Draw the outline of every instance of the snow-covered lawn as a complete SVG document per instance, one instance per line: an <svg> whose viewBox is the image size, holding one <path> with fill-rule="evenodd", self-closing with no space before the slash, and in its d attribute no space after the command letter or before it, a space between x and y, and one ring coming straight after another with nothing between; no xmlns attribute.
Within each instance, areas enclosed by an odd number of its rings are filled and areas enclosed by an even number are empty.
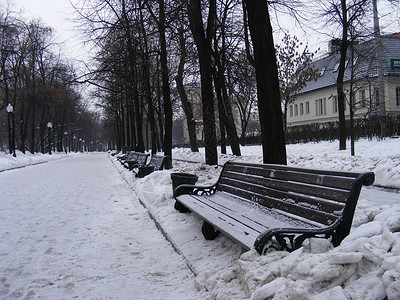
<svg viewBox="0 0 400 300"><path fill-rule="evenodd" d="M170 176L171 172L185 172L198 174L200 185L212 184L217 180L221 167L204 165L204 154L191 153L188 149L174 149L173 158L188 159L199 163L191 163L175 160L173 169L155 172L142 179L138 179L111 156L104 154L89 154L59 155L68 158L47 164L11 171L0 172L0 189L8 191L7 197L1 196L0 257L0 298L26 297L30 281L33 298L90 298L132 299L130 292L136 289L137 272L153 281L156 277L150 272L155 267L163 268L161 280L151 283L153 292L146 297L138 291L136 299L171 299L168 297L195 299L382 299L400 299L400 178L400 139L387 139L382 141L359 140L356 144L356 157L351 157L348 151L337 151L338 142L328 142L287 145L288 164L310 168L363 171L373 171L376 176L375 186L363 188L357 207L351 233L338 248L330 248L324 240L312 240L302 248L292 253L278 252L260 256L254 250L244 253L236 244L223 235L212 241L206 241L201 234L202 221L193 214L180 214L173 207L172 189ZM157 254L159 263L146 269L146 259L135 264L137 259L125 242L135 240L141 236L147 244L135 252L139 256ZM242 157L220 155L219 164L231 159L262 162L261 146L242 147ZM141 216L147 210L171 244L161 245L143 237L160 235L159 231L154 231L154 223L135 222L136 214ZM14 194L18 192L28 198L46 201L29 208L15 203ZM31 227L25 224L21 232L14 219L34 220L37 215L49 220L49 224L33 222ZM90 169L94 158L103 157L102 166L94 175L83 174L85 169ZM82 166L61 183L58 175L51 172L66 172L70 164ZM51 285L46 281L35 283L33 279L39 277L38 271L53 275ZM6 158L0 155L0 170L10 168L10 160L15 162L22 159ZM19 182L11 189L12 183L5 180L10 177L17 178L31 178L32 182ZM65 227L76 229L68 235L58 234ZM7 270L14 273L15 282L10 283L11 278L4 275ZM66 266L66 260L59 263L57 259L69 257L70 270ZM73 259L84 254L85 259L74 264ZM73 248L80 243L86 245L80 252ZM73 203L75 212L62 213L69 207ZM74 215L79 216L72 227L68 227ZM71 290L65 289L63 278L71 285ZM53 260L46 264L47 249ZM46 192L46 186L54 186L53 193ZM21 288L21 294L12 289L13 284ZM90 253L88 243L93 243L94 252ZM20 265L15 271L11 267L13 263ZM99 254L101 249L105 251L104 259ZM29 248L25 243L41 246ZM139 199L146 208L140 209ZM104 210L109 212L98 218ZM63 198L60 194L70 195ZM106 292L109 287L113 292ZM175 253L170 245L176 248Z"/></svg>

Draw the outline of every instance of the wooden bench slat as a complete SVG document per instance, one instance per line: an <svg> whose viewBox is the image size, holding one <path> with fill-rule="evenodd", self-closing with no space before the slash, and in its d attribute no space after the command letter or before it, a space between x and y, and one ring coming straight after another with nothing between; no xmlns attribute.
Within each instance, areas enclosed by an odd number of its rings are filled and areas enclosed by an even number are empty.
<svg viewBox="0 0 400 300"><path fill-rule="evenodd" d="M296 219L298 215L302 219L306 218L325 225L329 225L333 223L337 220L339 216L311 209L312 208L304 207L276 198L272 198L266 195L256 194L250 192L243 189L235 188L228 186L221 185L221 189L229 193L237 195L255 202L270 209L276 209L284 211L290 211L292 216Z"/></svg>
<svg viewBox="0 0 400 300"><path fill-rule="evenodd" d="M349 194L349 191L340 189L335 189L331 187L323 187L307 184L298 183L290 181L284 181L271 178L266 178L255 176L251 176L248 174L243 174L235 173L228 171L224 173L224 176L220 179L229 178L239 180L244 183L249 183L256 184L262 186L271 188L282 191L289 191L310 196L317 197L325 199L334 200L340 202L345 203L347 198Z"/></svg>
<svg viewBox="0 0 400 300"><path fill-rule="evenodd" d="M214 225L218 228L225 234L231 238L239 242L241 246L251 250L254 246L254 242L259 234L259 232L254 231L226 215L215 213L206 205L202 202L195 198L189 195L182 195L179 201L188 208L194 212L207 222Z"/></svg>
<svg viewBox="0 0 400 300"><path fill-rule="evenodd" d="M278 227L287 228L291 227L312 228L321 227L321 224L317 225L308 222L283 215L277 211L266 207L261 207L257 202L251 203L247 201L223 192L217 191L216 193L210 196L207 195L203 196L191 195L200 201L200 199L205 198L210 207L222 211L227 214L233 215L242 222L253 228L260 233L272 227Z"/></svg>
<svg viewBox="0 0 400 300"><path fill-rule="evenodd" d="M325 170L321 169L310 169L298 167L284 165L272 164L263 164L251 163L239 162L229 161L226 167L237 166L235 165L242 166L261 168L267 170L273 169L276 170L293 171L297 172L314 174L321 175L325 175L339 177L345 177L355 179L359 177L360 173L344 171Z"/></svg>
<svg viewBox="0 0 400 300"><path fill-rule="evenodd" d="M272 178L277 179L288 181L293 181L297 182L323 186L332 187L350 190L354 181L353 177L325 175L312 173L295 170L291 170L287 171L276 168L254 167L249 167L238 165L229 165L226 170L227 171L237 172L242 174L251 175L256 175L268 178Z"/></svg>
<svg viewBox="0 0 400 300"><path fill-rule="evenodd" d="M214 213L218 215L224 215L236 221L237 225L242 224L238 227L243 231L246 232L250 231L255 232L255 236L257 236L262 232L269 228L256 221L257 217L253 218L250 221L245 212L250 208L243 205L237 204L236 209L232 209L225 204L234 204L232 203L227 203L225 198L220 197L219 199L215 199L218 197L207 197L203 198L195 195L190 195L195 199L216 212Z"/></svg>
<svg viewBox="0 0 400 300"><path fill-rule="evenodd" d="M291 201L299 205L310 207L328 213L332 214L336 214L344 208L345 204L342 202L332 201L332 200L313 197L308 197L290 192L278 190L258 185L250 184L243 185L241 181L237 181L234 179L224 177L220 179L219 184L225 184L230 186L248 190L248 191L263 195L267 195L273 198L284 199L287 201ZM275 201L274 199L271 201Z"/></svg>

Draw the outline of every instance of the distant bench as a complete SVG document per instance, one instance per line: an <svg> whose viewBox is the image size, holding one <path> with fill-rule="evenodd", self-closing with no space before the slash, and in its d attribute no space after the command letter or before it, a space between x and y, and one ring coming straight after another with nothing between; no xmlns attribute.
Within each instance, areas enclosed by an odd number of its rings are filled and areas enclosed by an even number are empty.
<svg viewBox="0 0 400 300"><path fill-rule="evenodd" d="M305 239L313 237L329 238L334 246L339 245L344 238L349 234L355 209L362 186L371 185L374 181L374 172L359 173L306 169L281 165L257 164L234 162L226 162L216 184L208 187L185 185L178 186L173 193L176 200L175 208L183 212L191 211L197 214L204 220L202 231L205 238L211 240L215 238L220 231L237 242L245 249L255 248L259 254L263 254L272 250L283 250L292 251L301 247Z"/></svg>
<svg viewBox="0 0 400 300"><path fill-rule="evenodd" d="M164 167L167 156L156 155L152 155L150 160L148 164L138 166L138 170L136 176L141 178L153 172L158 170L162 170Z"/></svg>
<svg viewBox="0 0 400 300"><path fill-rule="evenodd" d="M146 165L147 160L150 155L145 153L138 152L134 152L132 157L125 159L123 163L125 167L132 171L133 168L137 168L141 166Z"/></svg>

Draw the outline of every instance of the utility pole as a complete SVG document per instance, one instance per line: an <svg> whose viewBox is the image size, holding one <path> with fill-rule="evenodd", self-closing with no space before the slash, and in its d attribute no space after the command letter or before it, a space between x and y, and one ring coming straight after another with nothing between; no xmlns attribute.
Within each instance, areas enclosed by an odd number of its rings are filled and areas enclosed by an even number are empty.
<svg viewBox="0 0 400 300"><path fill-rule="evenodd" d="M378 92L379 106L380 124L381 138L384 138L386 134L386 116L385 101L384 88L383 77L382 54L382 42L380 32L379 20L377 6L377 0L373 0L373 7L374 29L374 35L376 47L377 64L378 80Z"/></svg>

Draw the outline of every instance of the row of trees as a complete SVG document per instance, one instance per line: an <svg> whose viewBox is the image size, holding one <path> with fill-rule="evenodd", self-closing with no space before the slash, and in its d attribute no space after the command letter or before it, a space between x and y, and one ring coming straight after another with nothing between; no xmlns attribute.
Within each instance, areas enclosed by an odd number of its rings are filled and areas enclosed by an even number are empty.
<svg viewBox="0 0 400 300"><path fill-rule="evenodd" d="M145 151L145 143L149 143L153 154L162 148L166 155L171 155L172 137L172 121L174 109L182 109L186 117L192 151L197 151L193 109L185 91L185 84L201 81L202 123L204 128L206 163L217 164L217 143L221 144L222 153L226 151L227 143L231 146L233 154L240 155L239 139L233 117L233 107L239 111L243 139L250 115L256 103L260 119L264 162L286 163L284 128L285 112L290 101L290 97L304 86L307 80L317 79L318 71L309 67L315 53L310 54L306 46L301 52L298 39L285 35L282 46L275 49L269 10L278 10L284 8L290 13L297 9L298 2L273 1L199 0L178 1L174 0L160 0L156 1L140 0L131 1L119 0L91 0L76 8L91 40L100 49L96 58L97 64L83 81L90 82L98 86L97 95L101 100L108 122L115 125L118 146L131 145L138 151ZM343 79L347 50L353 39L359 38L372 6L369 0L332 0L317 2L321 17L325 18L327 24L341 28L341 62L338 70L337 87L339 107L339 124L344 123L344 102ZM339 125L339 137L345 136L344 126ZM218 113L220 137L217 137L216 122ZM341 137L339 149L343 149L343 141ZM364 34L371 34L364 29Z"/></svg>
<svg viewBox="0 0 400 300"><path fill-rule="evenodd" d="M15 154L15 147L23 152L28 150L32 153L51 151L52 148L60 151L78 147L85 140L89 143L96 140L96 130L100 124L96 114L89 112L84 106L76 85L74 84L75 72L72 66L60 56L58 46L53 42L52 29L35 20L26 22L23 17L13 12L9 9L5 9L0 12L0 122L1 126L0 135L0 142L2 146L8 145L8 149Z"/></svg>
<svg viewBox="0 0 400 300"><path fill-rule="evenodd" d="M8 122L10 130L18 127L18 146L23 152L28 146L31 151L44 150L47 140L57 141L60 146L67 137L82 129L76 125L89 120L92 128L96 128L93 116L84 109L75 88L77 82L90 83L98 87L94 96L100 98L106 124L115 130L117 148L133 146L136 151L144 151L147 145L154 154L161 149L170 157L172 150L172 118L182 110L187 119L192 150L197 151L195 127L192 104L185 91L185 84L201 81L202 117L204 129L207 164L217 164L217 142L221 144L223 153L229 143L234 154L240 155L239 138L233 118L233 106L239 111L243 136L255 102L260 117L264 162L286 163L284 124L282 116L282 106L287 107L291 94L300 89L306 81L315 77L316 72L307 66L313 57L305 50L298 54L298 41L287 36L283 39L286 46L275 49L269 10L289 7L289 12L295 10L297 2L291 1L289 6L285 1L189 0L185 1L167 0L150 1L146 0L87 0L75 7L87 35L98 51L94 63L88 66L86 74L77 80L73 68L56 54L51 38L51 30L36 22L27 23L6 13L2 15L1 90L4 95L1 110L4 115L6 106L10 103L15 108L17 125ZM340 1L332 0L324 7L326 16L342 21L344 34L352 31L356 26L348 25L360 21L366 13L367 1ZM220 138L216 133L216 114L218 114ZM350 44L343 35L341 50ZM341 72L339 67L338 90L340 111L340 76ZM278 52L279 70L276 58Z"/></svg>
<svg viewBox="0 0 400 300"><path fill-rule="evenodd" d="M207 164L217 164L217 141L221 143L223 152L230 145L234 155L240 155L239 139L232 112L234 104L240 114L243 137L254 103L258 103L263 139L265 161L285 163L286 158L276 61L267 4L265 1L207 1L193 0L189 1L161 0L156 1L90 0L80 7L76 7L90 40L99 48L96 59L97 63L81 81L93 83L98 87L96 95L100 98L108 122L115 125L118 148L126 145L133 146L136 151L144 151L147 141L153 154L162 148L166 155L171 155L173 112L178 115L180 108L186 116L192 151L198 151L192 105L185 90L185 84L201 81L202 114ZM218 115L221 136L217 139L215 111Z"/></svg>

